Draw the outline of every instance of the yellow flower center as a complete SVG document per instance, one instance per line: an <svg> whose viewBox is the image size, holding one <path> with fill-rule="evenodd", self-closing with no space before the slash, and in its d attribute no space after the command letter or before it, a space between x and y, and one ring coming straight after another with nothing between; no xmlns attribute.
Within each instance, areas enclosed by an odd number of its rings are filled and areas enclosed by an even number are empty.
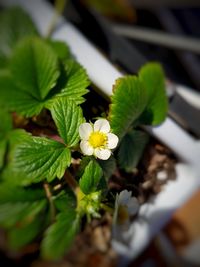
<svg viewBox="0 0 200 267"><path fill-rule="evenodd" d="M98 131L99 132L92 132L89 138L89 142L92 147L94 148L103 147L105 146L107 142L107 138L106 134L103 133Z"/></svg>

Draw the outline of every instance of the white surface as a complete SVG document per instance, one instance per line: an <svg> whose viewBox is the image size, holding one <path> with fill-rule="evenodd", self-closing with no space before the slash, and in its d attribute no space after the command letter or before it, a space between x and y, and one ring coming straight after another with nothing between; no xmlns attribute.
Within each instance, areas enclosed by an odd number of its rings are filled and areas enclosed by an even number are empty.
<svg viewBox="0 0 200 267"><path fill-rule="evenodd" d="M155 198L153 203L148 203L142 206L139 219L131 227L129 235L129 248L118 243L115 243L115 247L120 251L133 258L137 256L145 247L156 232L158 232L169 219L176 208L182 205L194 192L199 187L200 179L200 144L192 138L172 121L168 118L165 123L158 127L154 128L148 128L151 133L174 151L178 156L184 160L185 164L177 164L177 180L169 182L163 191ZM112 90L112 86L116 78L123 75L115 69L72 25L68 23L62 24L63 20L59 21L60 26L54 34L53 37L67 42L80 63L86 68L90 78L105 94L110 95ZM52 9L50 5L41 0L4 0L1 2L7 5L19 3L28 11L39 28L43 35L47 32L53 13Z"/></svg>

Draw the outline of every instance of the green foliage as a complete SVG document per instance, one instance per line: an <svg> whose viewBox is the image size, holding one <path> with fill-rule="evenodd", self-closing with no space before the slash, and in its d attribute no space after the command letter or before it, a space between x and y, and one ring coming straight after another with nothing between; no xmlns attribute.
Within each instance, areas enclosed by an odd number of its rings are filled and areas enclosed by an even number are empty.
<svg viewBox="0 0 200 267"><path fill-rule="evenodd" d="M38 37L29 37L20 41L14 51L10 61L10 69L0 73L0 106L4 106L9 110L18 112L18 113L27 117L31 117L40 113L42 109L47 107L51 109L51 105L58 99L65 97L69 100L73 100L77 105L85 101L83 97L88 91L86 88L89 84L88 76L82 66L81 66L71 58L69 60L69 52L67 47L64 47L63 43L55 42L50 43ZM64 49L59 54L57 50L60 46ZM64 60L63 58L66 53L68 59ZM59 58L63 60L59 64Z"/></svg>
<svg viewBox="0 0 200 267"><path fill-rule="evenodd" d="M33 241L37 236L39 236L42 231L43 229L44 231L44 218L41 216L37 216L33 219L35 220L31 220L24 224L18 224L20 225L16 227L11 229L8 234L8 242L10 247L14 250L18 250L22 248L26 245Z"/></svg>
<svg viewBox="0 0 200 267"><path fill-rule="evenodd" d="M146 92L141 82L137 78L136 76L126 76L117 80L114 86L112 100L110 110L110 115L111 127L114 133L120 138L122 138L136 119L142 114L146 106L147 100Z"/></svg>
<svg viewBox="0 0 200 267"><path fill-rule="evenodd" d="M88 93L88 89L85 89L89 86L90 82L86 72L84 68L78 63L74 60L72 59L68 59L63 62L63 65L61 71L62 71L62 75L61 75L56 88L55 89L55 98L60 97L66 97L71 100L72 100L77 103L75 104L80 104L84 102L84 100L83 96ZM48 102L51 104L52 100Z"/></svg>
<svg viewBox="0 0 200 267"><path fill-rule="evenodd" d="M160 65L156 63L150 63L143 66L139 73L139 77L133 76L126 76L117 80L114 86L114 90L110 110L110 114L111 126L115 134L122 138L133 124L137 121L137 124L157 125L164 121L167 114L167 100L165 91L164 80L164 74L162 69Z"/></svg>
<svg viewBox="0 0 200 267"><path fill-rule="evenodd" d="M6 111L2 109L1 108L0 113L0 139L3 139L8 132L13 128L12 123L12 119L10 114Z"/></svg>
<svg viewBox="0 0 200 267"><path fill-rule="evenodd" d="M0 76L0 105L8 109L8 110L17 112L22 115L29 117L36 115L40 113L44 106L44 103L31 96L31 95L25 92L15 85L11 75L9 73L5 73L1 75ZM5 106L6 103L6 107Z"/></svg>
<svg viewBox="0 0 200 267"><path fill-rule="evenodd" d="M69 209L75 209L77 204L76 197L74 193L68 188L65 190L63 190L55 197L54 202L57 209L62 212L65 211L67 211Z"/></svg>
<svg viewBox="0 0 200 267"><path fill-rule="evenodd" d="M2 204L8 202L14 203L19 202L33 202L45 198L45 193L43 189L33 189L25 187L15 186L5 182L1 183L0 184L0 204Z"/></svg>
<svg viewBox="0 0 200 267"><path fill-rule="evenodd" d="M62 42L63 41L53 40L50 39L47 41L48 43L52 48L57 55L59 59L64 60L64 61L69 58L71 57L70 49L69 48L66 43Z"/></svg>
<svg viewBox="0 0 200 267"><path fill-rule="evenodd" d="M18 249L22 247L30 242L40 233L43 228L45 216L40 216L46 207L47 203L45 196L44 190L35 188L35 189L25 187L15 186L4 182L0 184L0 225L6 228L11 228L8 235L8 240L9 244L12 249Z"/></svg>
<svg viewBox="0 0 200 267"><path fill-rule="evenodd" d="M141 117L140 120L141 124L156 125L158 125L163 122L166 117L168 109L168 105L165 88L165 79L163 70L160 64L156 63L151 63L144 65L141 69L139 73L139 80L142 82L146 89L147 95L147 105L144 112Z"/></svg>
<svg viewBox="0 0 200 267"><path fill-rule="evenodd" d="M89 194L97 190L98 186L99 183L103 175L103 172L96 160L92 159L85 168L84 172L79 182L80 187L84 194Z"/></svg>
<svg viewBox="0 0 200 267"><path fill-rule="evenodd" d="M79 230L80 226L80 219L76 213L75 210L67 210L69 211L61 212L57 217L56 222L52 225L50 227L47 231L42 243L41 250L42 248L42 255L45 259L52 260L60 259L66 252L70 247L75 237Z"/></svg>
<svg viewBox="0 0 200 267"><path fill-rule="evenodd" d="M0 171L1 169L4 165L5 154L6 152L7 145L7 141L3 139L4 140L0 140Z"/></svg>
<svg viewBox="0 0 200 267"><path fill-rule="evenodd" d="M25 223L33 218L46 206L46 200L37 200L39 201L29 202L10 202L4 203L0 205L0 225L6 228L9 228L15 226L18 222Z"/></svg>
<svg viewBox="0 0 200 267"><path fill-rule="evenodd" d="M38 34L35 26L29 16L21 9L17 7L14 7L0 12L0 68L8 66L7 65L10 57L14 48L18 42L22 39L27 36L33 35L37 35Z"/></svg>
<svg viewBox="0 0 200 267"><path fill-rule="evenodd" d="M26 174L27 178L33 182L37 182L46 179L49 181L51 181L57 177L62 178L66 169L71 163L71 154L69 149L63 144L53 140L47 138L37 137L31 137L27 139L16 148L14 158L14 167L16 172L21 172Z"/></svg>
<svg viewBox="0 0 200 267"><path fill-rule="evenodd" d="M114 194L111 198L108 186L109 179L120 167L130 172L136 167L141 158L148 140L147 134L134 128L142 124L157 125L163 121L167 112L167 102L164 84L164 74L160 65L156 63L147 64L140 70L138 76L126 76L118 79L115 84L110 109L111 131L119 137L120 141L117 151L112 150L112 155L107 161L99 160L91 156L84 156L80 154L79 143L80 139L79 132L80 125L85 122L81 105L85 100L84 95L88 93L89 79L85 69L77 62L71 53L68 45L61 41L57 41L40 37L33 23L27 14L19 8L13 8L0 13L0 177L0 226L8 230L7 236L10 247L17 250L35 240L41 240L41 253L44 258L56 260L61 258L69 248L80 228L82 216L90 222L92 218L99 218L101 214L101 209L107 205L113 207ZM105 142L100 148L106 148L106 135L99 135Z"/></svg>
<svg viewBox="0 0 200 267"><path fill-rule="evenodd" d="M120 167L124 169L128 172L131 172L138 164L142 156L149 139L149 137L145 132L137 130L132 130L127 133L123 138L118 152L118 158Z"/></svg>
<svg viewBox="0 0 200 267"><path fill-rule="evenodd" d="M17 86L23 91L40 101L44 100L47 95L51 89L55 86L59 74L57 57L53 50L50 46L45 43L46 42L37 37L30 37L22 40L17 46L14 51L11 61L11 70L12 74Z"/></svg>
<svg viewBox="0 0 200 267"><path fill-rule="evenodd" d="M72 147L76 145L80 139L78 130L80 125L80 124L84 122L83 114L82 113L82 109L78 106L73 101L69 100L66 98L59 98L57 99L56 99L52 107L51 108L51 113L54 121L56 125L60 136L61 136L65 143L68 147Z"/></svg>
<svg viewBox="0 0 200 267"><path fill-rule="evenodd" d="M8 134L12 129L12 120L11 116L8 112L3 109L1 109L0 112L0 123L1 121L0 128L0 171L4 164L4 163L7 146L8 138Z"/></svg>

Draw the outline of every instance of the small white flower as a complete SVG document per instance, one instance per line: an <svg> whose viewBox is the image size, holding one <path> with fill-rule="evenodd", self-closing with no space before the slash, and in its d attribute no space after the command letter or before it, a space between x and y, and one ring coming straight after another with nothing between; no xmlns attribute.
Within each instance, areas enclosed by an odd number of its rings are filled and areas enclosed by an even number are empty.
<svg viewBox="0 0 200 267"><path fill-rule="evenodd" d="M130 244L130 241L133 235L133 229L131 223L131 216L136 215L139 209L139 203L137 199L138 198L132 197L131 192L127 191L128 190L124 190L118 194L117 194L115 202L115 208L113 217L112 236L112 246L118 251L122 251L122 252L127 250L127 245Z"/></svg>
<svg viewBox="0 0 200 267"><path fill-rule="evenodd" d="M82 123L79 128L79 134L82 140L81 139L80 147L83 154L88 155L93 155L98 158L103 160L107 160L111 155L111 149L113 149L117 146L118 142L118 137L114 134L110 132L110 126L109 122L105 119L98 119L94 124L86 123Z"/></svg>
<svg viewBox="0 0 200 267"><path fill-rule="evenodd" d="M130 216L132 216L136 214L138 212L139 208L139 204L137 198L133 197L132 198L132 193L126 190L124 190L118 194L117 193L115 204L115 210L114 219L115 217L114 223L122 224L126 224L129 223Z"/></svg>

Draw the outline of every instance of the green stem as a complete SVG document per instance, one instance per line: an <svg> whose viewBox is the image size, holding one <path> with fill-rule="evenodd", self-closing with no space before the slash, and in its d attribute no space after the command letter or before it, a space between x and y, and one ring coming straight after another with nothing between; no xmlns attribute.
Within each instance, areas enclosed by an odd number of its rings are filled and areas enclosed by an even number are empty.
<svg viewBox="0 0 200 267"><path fill-rule="evenodd" d="M55 0L55 11L52 19L47 32L46 37L47 38L49 38L53 32L57 23L58 19L63 12L66 4L67 0Z"/></svg>
<svg viewBox="0 0 200 267"><path fill-rule="evenodd" d="M54 222L55 220L56 212L53 200L51 191L48 183L44 183L43 185L46 195L47 198L49 202L50 208L51 221Z"/></svg>

